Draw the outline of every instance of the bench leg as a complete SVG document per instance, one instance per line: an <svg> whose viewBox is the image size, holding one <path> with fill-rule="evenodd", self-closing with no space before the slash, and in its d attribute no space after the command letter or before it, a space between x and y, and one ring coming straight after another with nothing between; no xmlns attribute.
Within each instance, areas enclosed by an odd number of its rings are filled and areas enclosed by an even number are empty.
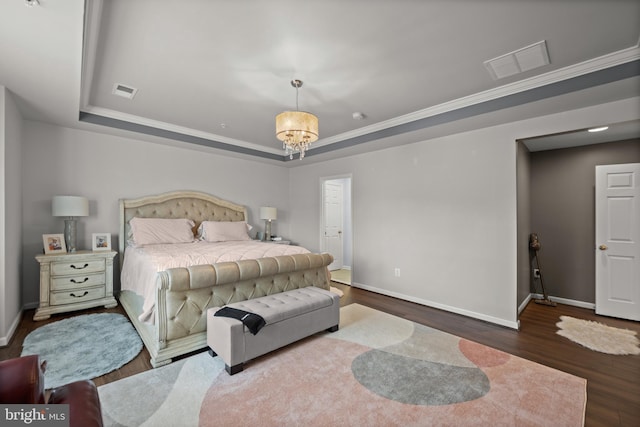
<svg viewBox="0 0 640 427"><path fill-rule="evenodd" d="M211 357L215 357L218 355L212 350L214 349L209 348L208 352Z"/></svg>
<svg viewBox="0 0 640 427"><path fill-rule="evenodd" d="M339 327L340 326L337 325L333 326L327 329L328 332L334 332L338 331Z"/></svg>
<svg viewBox="0 0 640 427"><path fill-rule="evenodd" d="M229 375L233 375L243 370L243 364L241 363L230 367L229 365L225 365L225 368Z"/></svg>

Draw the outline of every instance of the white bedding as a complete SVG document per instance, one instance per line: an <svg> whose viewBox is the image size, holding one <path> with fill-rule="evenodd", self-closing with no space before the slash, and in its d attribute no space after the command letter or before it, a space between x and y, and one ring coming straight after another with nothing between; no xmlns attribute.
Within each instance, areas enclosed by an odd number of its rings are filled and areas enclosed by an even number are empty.
<svg viewBox="0 0 640 427"><path fill-rule="evenodd" d="M255 241L233 241L213 243L202 241L187 243L146 245L142 247L126 247L121 276L121 290L132 291L144 298L143 312L139 317L140 321L150 322L154 321L153 311L155 306L155 289L157 272L171 268L212 263L234 261L303 253L310 253L306 248L296 246Z"/></svg>

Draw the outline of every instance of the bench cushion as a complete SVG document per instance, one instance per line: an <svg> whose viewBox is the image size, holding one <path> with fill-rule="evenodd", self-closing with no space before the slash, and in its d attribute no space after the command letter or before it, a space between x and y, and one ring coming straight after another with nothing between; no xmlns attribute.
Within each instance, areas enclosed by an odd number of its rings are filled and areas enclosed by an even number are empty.
<svg viewBox="0 0 640 427"><path fill-rule="evenodd" d="M292 290L255 299L238 302L227 305L227 307L231 307L260 315L265 321L266 325L272 324L316 310L333 305L333 297L331 292L315 287L307 287Z"/></svg>

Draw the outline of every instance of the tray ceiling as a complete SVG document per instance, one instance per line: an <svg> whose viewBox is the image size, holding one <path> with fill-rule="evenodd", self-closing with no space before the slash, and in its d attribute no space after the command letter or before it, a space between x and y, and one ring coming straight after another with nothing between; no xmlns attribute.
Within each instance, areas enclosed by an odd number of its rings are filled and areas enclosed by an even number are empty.
<svg viewBox="0 0 640 427"><path fill-rule="evenodd" d="M274 134L274 118L281 111L295 109L295 91L289 81L295 78L305 81L299 93L300 108L319 117L321 135L304 160L314 156L321 158L417 141L428 136L454 131L458 122L459 130L552 112L557 97L571 95L575 108L640 95L639 70L640 2L633 0L596 1L562 0L552 2L487 0L429 1L401 0L295 1L170 1L138 0L66 1L40 0L40 7L25 8L23 0L4 0L0 10L3 35L29 34L37 40L16 40L16 46L1 45L0 52L12 58L12 65L0 65L0 82L17 94L22 113L30 118L74 126L126 132L279 161L287 161ZM544 40L551 63L500 79L493 79L484 62ZM131 100L113 89L118 85L137 90ZM38 87L47 86L39 98L28 79ZM354 113L364 114L364 119L354 120ZM40 67L38 76L32 69L19 67ZM611 86L604 94L597 88ZM28 53L41 56L29 59Z"/></svg>

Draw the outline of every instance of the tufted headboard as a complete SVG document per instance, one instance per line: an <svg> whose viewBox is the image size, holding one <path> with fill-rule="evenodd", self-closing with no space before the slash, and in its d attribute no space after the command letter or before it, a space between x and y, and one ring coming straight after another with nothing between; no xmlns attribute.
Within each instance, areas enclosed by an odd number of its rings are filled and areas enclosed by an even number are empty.
<svg viewBox="0 0 640 427"><path fill-rule="evenodd" d="M195 232L202 221L244 221L248 218L245 206L235 204L205 193L193 191L175 191L162 194L133 199L120 199L120 216L119 247L120 265L122 266L125 248L130 230L129 222L133 217L150 218L187 218L192 220L196 223L194 230Z"/></svg>

